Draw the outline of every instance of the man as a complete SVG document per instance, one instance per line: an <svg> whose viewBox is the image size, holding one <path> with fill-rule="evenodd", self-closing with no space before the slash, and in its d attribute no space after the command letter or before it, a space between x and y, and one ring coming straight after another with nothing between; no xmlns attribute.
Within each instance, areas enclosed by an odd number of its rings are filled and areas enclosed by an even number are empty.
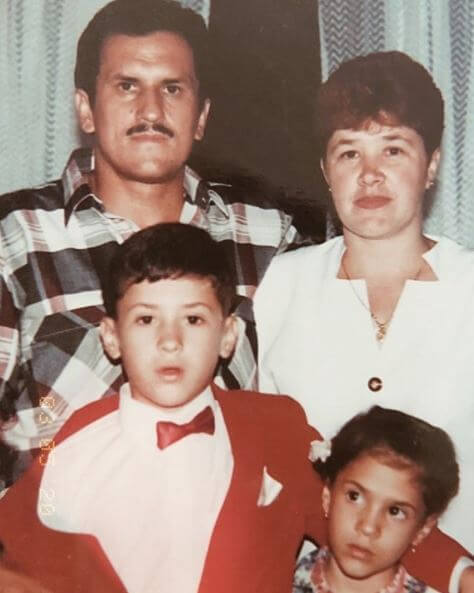
<svg viewBox="0 0 474 593"><path fill-rule="evenodd" d="M95 15L79 39L75 76L77 113L82 132L94 136L94 151L80 150L72 154L62 179L35 189L19 191L0 198L0 414L2 446L0 488L9 485L27 467L35 451L42 455L54 448L53 437L74 409L115 392L122 382L120 367L112 364L103 354L97 331L103 312L100 281L116 246L141 227L162 221L182 221L207 229L215 239L224 243L233 268L241 300L237 313L250 322L228 369L223 369L223 381L230 387L249 386L254 375L256 342L250 299L272 256L296 239L290 216L267 204L241 199L232 187L205 183L185 165L194 141L203 137L209 112L207 32L202 18L171 0L114 0Z"/></svg>

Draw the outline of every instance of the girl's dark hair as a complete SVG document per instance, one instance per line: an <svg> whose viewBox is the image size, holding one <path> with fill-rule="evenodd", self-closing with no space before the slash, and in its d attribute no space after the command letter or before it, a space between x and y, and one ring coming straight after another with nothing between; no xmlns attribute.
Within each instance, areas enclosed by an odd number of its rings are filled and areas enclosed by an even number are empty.
<svg viewBox="0 0 474 593"><path fill-rule="evenodd" d="M319 89L316 102L315 115L315 128L319 148L320 156L324 158L330 137L337 129L358 129L370 120L378 121L383 124L407 126L414 129L422 138L429 158L440 145L444 124L443 98L439 89L426 69L407 55L398 51L373 53L348 60L339 66Z"/></svg>
<svg viewBox="0 0 474 593"><path fill-rule="evenodd" d="M349 464L363 454L382 456L388 465L397 460L414 467L418 472L418 479L421 486L426 515L439 514L445 510L449 502L457 493L459 486L459 470L453 443L445 431L422 420L399 411L374 406L368 412L357 415L346 423L332 440L330 457L323 463L318 460L314 465L323 478L332 484L339 473Z"/></svg>
<svg viewBox="0 0 474 593"><path fill-rule="evenodd" d="M118 247L109 267L108 277L104 279L102 290L106 314L115 319L117 314L117 303L130 285L147 280L153 282L169 278L174 279L184 276L193 276L210 279L225 317L229 314L234 305L235 295L235 285L232 272L223 245L213 240L206 231L197 227L180 223L160 223L137 232Z"/></svg>
<svg viewBox="0 0 474 593"><path fill-rule="evenodd" d="M202 17L189 8L182 7L176 0L113 0L96 13L80 36L77 48L75 75L75 87L86 91L92 105L95 99L96 81L99 71L103 44L111 36L121 34L131 36L141 36L163 31L174 33L182 37L192 49L196 76L199 82L199 96L202 103L209 95L208 77L210 72L207 29Z"/></svg>

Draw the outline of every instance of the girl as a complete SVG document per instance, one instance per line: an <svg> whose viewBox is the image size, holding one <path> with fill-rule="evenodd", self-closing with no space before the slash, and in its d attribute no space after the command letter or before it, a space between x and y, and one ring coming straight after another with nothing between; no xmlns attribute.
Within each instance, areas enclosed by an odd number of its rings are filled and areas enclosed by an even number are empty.
<svg viewBox="0 0 474 593"><path fill-rule="evenodd" d="M413 550L427 535L458 490L459 475L454 448L450 438L443 430L404 413L375 406L366 413L356 416L344 425L332 441L330 456L323 463L323 454L314 464L325 481L322 499L323 510L328 521L328 548L318 549L302 559L295 574L294 593L399 593L417 593L434 591L410 576L399 562L401 557L409 548Z"/></svg>

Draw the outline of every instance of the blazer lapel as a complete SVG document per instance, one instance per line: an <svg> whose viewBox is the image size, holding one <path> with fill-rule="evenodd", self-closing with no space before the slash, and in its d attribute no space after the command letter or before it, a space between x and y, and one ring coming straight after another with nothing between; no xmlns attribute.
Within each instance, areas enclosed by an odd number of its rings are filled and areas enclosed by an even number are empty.
<svg viewBox="0 0 474 593"><path fill-rule="evenodd" d="M248 528L255 523L247 518L259 512L257 502L262 482L264 462L263 447L257 445L262 442L261 427L252 405L252 399L245 403L245 394L223 391L213 384L213 392L221 408L228 432L234 459L233 472L227 495L218 517L209 546L199 592L232 591L229 585L233 582L232 573L237 566L234 552L245 550L251 563L252 552L250 544L252 536ZM241 555L238 564L242 563Z"/></svg>

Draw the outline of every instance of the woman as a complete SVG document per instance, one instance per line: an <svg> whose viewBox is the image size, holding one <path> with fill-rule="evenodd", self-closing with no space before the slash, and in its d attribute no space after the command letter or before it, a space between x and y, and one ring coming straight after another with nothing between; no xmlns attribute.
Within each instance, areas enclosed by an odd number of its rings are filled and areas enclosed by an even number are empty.
<svg viewBox="0 0 474 593"><path fill-rule="evenodd" d="M346 420L375 403L423 418L447 431L455 442L461 468L461 492L441 521L442 528L470 550L474 549L474 525L471 501L474 488L474 439L471 425L474 419L474 253L446 238L423 235L422 226L427 191L434 182L439 163L443 116L443 99L426 69L400 52L384 52L356 58L342 65L320 89L317 106L321 165L344 234L320 245L300 249L276 258L257 293L255 305L260 354L260 390L292 394L305 407L309 420L325 435L331 438Z"/></svg>

